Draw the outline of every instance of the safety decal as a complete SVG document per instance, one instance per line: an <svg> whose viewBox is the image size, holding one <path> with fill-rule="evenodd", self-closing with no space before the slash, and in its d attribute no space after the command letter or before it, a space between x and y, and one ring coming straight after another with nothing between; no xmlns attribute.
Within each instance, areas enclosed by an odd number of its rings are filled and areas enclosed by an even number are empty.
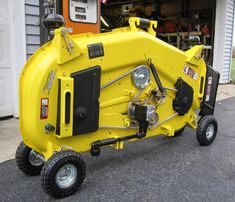
<svg viewBox="0 0 235 202"><path fill-rule="evenodd" d="M183 71L184 73L190 77L195 80L197 80L198 76L198 73L194 71L194 70L189 67L185 65Z"/></svg>
<svg viewBox="0 0 235 202"><path fill-rule="evenodd" d="M52 87L54 79L55 79L56 74L56 70L54 71L49 72L46 83L43 89L43 93L44 92L48 91L48 96L50 93L50 91Z"/></svg>
<svg viewBox="0 0 235 202"><path fill-rule="evenodd" d="M47 119L48 117L48 113L49 99L47 98L42 98L41 101L41 108L40 119Z"/></svg>
<svg viewBox="0 0 235 202"><path fill-rule="evenodd" d="M205 100L207 103L210 99L211 92L212 86L212 77L208 77L208 80L207 85L208 83L206 91L206 96Z"/></svg>

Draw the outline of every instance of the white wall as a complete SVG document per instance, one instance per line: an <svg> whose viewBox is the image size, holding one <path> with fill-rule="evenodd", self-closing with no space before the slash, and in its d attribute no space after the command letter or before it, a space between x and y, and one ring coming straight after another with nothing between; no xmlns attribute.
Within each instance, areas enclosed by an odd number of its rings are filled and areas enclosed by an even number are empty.
<svg viewBox="0 0 235 202"><path fill-rule="evenodd" d="M43 2L42 0L25 0L25 15L26 33L26 51L27 59L32 56L35 51L39 48L40 48L40 19L39 14L40 10L39 9L39 5L40 1Z"/></svg>
<svg viewBox="0 0 235 202"><path fill-rule="evenodd" d="M14 102L13 104L13 108L14 116L17 117L19 116L19 109L18 104L19 100L18 97L19 79L19 75L26 61L26 44L25 23L25 4L24 0L10 0L10 6L12 7L11 11L12 21L10 28L10 32L12 44L12 57L13 87L13 91L12 93Z"/></svg>
<svg viewBox="0 0 235 202"><path fill-rule="evenodd" d="M221 75L220 79L220 83L226 83L230 82L231 78L231 64L232 52L233 34L234 12L234 4L235 6L234 0L217 0L216 11L215 33L214 50L214 57L213 66L215 70L219 71Z"/></svg>
<svg viewBox="0 0 235 202"><path fill-rule="evenodd" d="M235 46L235 14L234 16L234 21L233 28L234 26L233 33L233 46Z"/></svg>

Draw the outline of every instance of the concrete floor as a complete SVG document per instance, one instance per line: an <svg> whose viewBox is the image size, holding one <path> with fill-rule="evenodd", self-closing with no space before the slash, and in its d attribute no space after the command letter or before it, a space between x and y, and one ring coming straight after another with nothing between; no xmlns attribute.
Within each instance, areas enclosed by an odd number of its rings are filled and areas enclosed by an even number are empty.
<svg viewBox="0 0 235 202"><path fill-rule="evenodd" d="M3 120L5 121L0 121L0 163L7 160L12 159L14 158L16 149L19 144L21 140L21 136L19 130L19 123L18 125L19 120L14 118L13 119Z"/></svg>
<svg viewBox="0 0 235 202"><path fill-rule="evenodd" d="M223 85L219 85L217 95L217 101L223 100L228 98L233 97L235 96L235 84L225 84Z"/></svg>
<svg viewBox="0 0 235 202"><path fill-rule="evenodd" d="M18 119L13 118L8 120L0 121L0 163L10 159L13 159L15 155L15 151L21 140L21 138L18 125ZM231 84L227 84L225 85L220 85L218 89L217 97L217 101L219 101L235 96L235 85ZM217 103L220 104L220 102Z"/></svg>

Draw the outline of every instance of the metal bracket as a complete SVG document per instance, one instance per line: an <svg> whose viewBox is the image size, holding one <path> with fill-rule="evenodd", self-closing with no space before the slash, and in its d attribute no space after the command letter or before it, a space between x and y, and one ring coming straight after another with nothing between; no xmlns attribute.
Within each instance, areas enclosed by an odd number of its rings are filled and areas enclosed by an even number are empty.
<svg viewBox="0 0 235 202"><path fill-rule="evenodd" d="M80 48L72 39L69 35L68 33L70 33L72 29L63 27L55 30L54 31L54 38L52 42L52 46L54 46L57 54L57 62L58 64L62 64L71 60L81 55L82 53L81 49Z"/></svg>
<svg viewBox="0 0 235 202"><path fill-rule="evenodd" d="M56 135L56 137L60 138L71 137L73 133L73 110L74 90L74 82L73 78L61 77L59 77L60 81L60 95L61 93L60 100L60 135Z"/></svg>
<svg viewBox="0 0 235 202"><path fill-rule="evenodd" d="M138 28L147 29L148 33L154 36L156 36L156 32L157 31L153 30L157 28L157 21L149 21L151 20L136 17L131 17L129 20L129 24L132 32L133 31L137 31L140 29Z"/></svg>

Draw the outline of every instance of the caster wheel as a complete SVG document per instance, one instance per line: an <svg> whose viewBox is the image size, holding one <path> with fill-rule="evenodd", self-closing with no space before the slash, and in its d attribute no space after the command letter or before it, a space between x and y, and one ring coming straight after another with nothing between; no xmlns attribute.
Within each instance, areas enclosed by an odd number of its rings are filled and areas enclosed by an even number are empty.
<svg viewBox="0 0 235 202"><path fill-rule="evenodd" d="M31 176L35 176L40 174L44 161L39 158L38 157L36 152L27 146L22 142L21 142L16 151L15 157L17 166L21 171L27 175Z"/></svg>
<svg viewBox="0 0 235 202"><path fill-rule="evenodd" d="M184 127L176 131L175 132L173 137L177 137L181 135L184 131L185 129L185 125Z"/></svg>
<svg viewBox="0 0 235 202"><path fill-rule="evenodd" d="M83 182L85 178L86 172L86 168L84 160L83 160L79 154L73 151L67 151L69 150L65 151L61 151L55 154L47 161L43 167L41 174L41 180L42 186L46 193L56 198L60 198L68 196L73 194L76 192Z"/></svg>
<svg viewBox="0 0 235 202"><path fill-rule="evenodd" d="M198 126L196 134L197 139L200 145L205 146L210 145L214 140L216 136L218 128L218 125L216 119L212 116L205 116L201 118L198 123Z"/></svg>

